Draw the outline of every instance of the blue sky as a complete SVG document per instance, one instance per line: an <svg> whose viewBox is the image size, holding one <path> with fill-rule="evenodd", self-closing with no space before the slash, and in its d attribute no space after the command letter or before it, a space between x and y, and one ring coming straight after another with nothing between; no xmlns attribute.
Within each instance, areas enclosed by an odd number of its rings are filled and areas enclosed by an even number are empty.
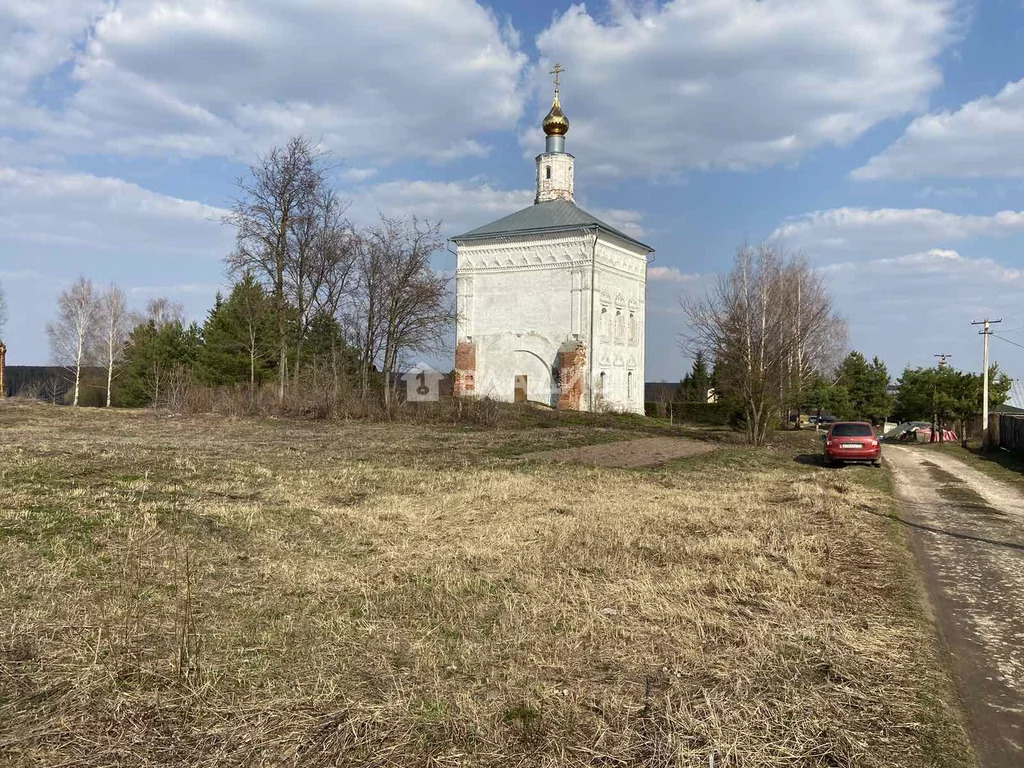
<svg viewBox="0 0 1024 768"><path fill-rule="evenodd" d="M533 158L544 142L538 124L550 101L550 64L563 62L563 105L572 123L566 146L577 158L577 203L656 247L648 299L648 380L678 379L689 364L676 349L680 294L704 289L728 265L737 246L767 239L804 254L827 275L854 348L884 358L895 375L906 364L931 364L935 352L952 353L955 366L979 370L981 343L969 321L987 315L1005 317L992 354L1013 376L1023 377L1024 339L1024 56L1024 3L1014 0L961 3L945 0L692 0L673 2L473 2L469 0L163 0L0 0L0 277L10 315L4 333L12 365L48 362L44 329L60 290L82 272L99 283L119 282L140 308L153 295L169 295L200 320L225 278L221 261L233 234L218 221L248 160L299 131L321 139L341 163L336 174L356 223L369 223L379 211L443 219L447 235L485 223L532 202ZM451 256L439 254L436 266L451 269Z"/></svg>

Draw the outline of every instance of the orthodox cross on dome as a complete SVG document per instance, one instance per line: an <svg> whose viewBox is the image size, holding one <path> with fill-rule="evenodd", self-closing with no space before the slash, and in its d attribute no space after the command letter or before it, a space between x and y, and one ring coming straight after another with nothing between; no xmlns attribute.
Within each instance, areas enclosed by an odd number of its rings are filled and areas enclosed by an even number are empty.
<svg viewBox="0 0 1024 768"><path fill-rule="evenodd" d="M554 96L551 109L545 118L542 124L545 133L549 138L553 136L564 137L569 128L569 121L565 116L560 103L560 75L566 71L557 61L550 72L554 77ZM556 142L547 146L547 152L564 152L563 142Z"/></svg>
<svg viewBox="0 0 1024 768"><path fill-rule="evenodd" d="M555 96L557 97L559 93L560 80L559 75L565 71L566 71L559 62L556 62L553 69L548 73L554 75Z"/></svg>

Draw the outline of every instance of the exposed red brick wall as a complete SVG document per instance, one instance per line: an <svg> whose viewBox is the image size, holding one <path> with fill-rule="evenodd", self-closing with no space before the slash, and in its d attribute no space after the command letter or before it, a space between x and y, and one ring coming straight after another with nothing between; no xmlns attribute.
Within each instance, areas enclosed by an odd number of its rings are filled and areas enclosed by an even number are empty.
<svg viewBox="0 0 1024 768"><path fill-rule="evenodd" d="M5 359L6 353L6 348L2 341L0 343L0 398L5 397L6 389L6 380L5 376L6 370L6 363Z"/></svg>
<svg viewBox="0 0 1024 768"><path fill-rule="evenodd" d="M580 410L584 391L585 380L586 348L582 342L566 342L559 351L559 368L560 376L557 408L561 410Z"/></svg>
<svg viewBox="0 0 1024 768"><path fill-rule="evenodd" d="M455 377L454 390L456 396L471 396L475 390L476 350L474 342L463 341L457 343L455 354Z"/></svg>

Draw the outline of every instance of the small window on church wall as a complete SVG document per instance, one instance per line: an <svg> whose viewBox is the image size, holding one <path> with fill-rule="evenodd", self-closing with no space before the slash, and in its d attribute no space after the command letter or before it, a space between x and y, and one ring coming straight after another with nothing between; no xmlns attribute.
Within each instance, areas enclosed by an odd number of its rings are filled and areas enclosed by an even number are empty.
<svg viewBox="0 0 1024 768"><path fill-rule="evenodd" d="M602 338L607 338L608 333L607 324L607 308L602 308L601 310L599 326L599 333Z"/></svg>
<svg viewBox="0 0 1024 768"><path fill-rule="evenodd" d="M615 340L621 343L625 337L625 320L621 312L617 310L615 320Z"/></svg>
<svg viewBox="0 0 1024 768"><path fill-rule="evenodd" d="M546 166L545 171L545 178L547 179L551 179L551 166Z"/></svg>
<svg viewBox="0 0 1024 768"><path fill-rule="evenodd" d="M629 344L635 344L637 340L637 331L635 314L630 311L629 318Z"/></svg>
<svg viewBox="0 0 1024 768"><path fill-rule="evenodd" d="M605 390L606 373L602 371L600 373L598 385L598 394L603 397Z"/></svg>
<svg viewBox="0 0 1024 768"><path fill-rule="evenodd" d="M627 396L629 400L633 400L633 373L628 371L627 378Z"/></svg>

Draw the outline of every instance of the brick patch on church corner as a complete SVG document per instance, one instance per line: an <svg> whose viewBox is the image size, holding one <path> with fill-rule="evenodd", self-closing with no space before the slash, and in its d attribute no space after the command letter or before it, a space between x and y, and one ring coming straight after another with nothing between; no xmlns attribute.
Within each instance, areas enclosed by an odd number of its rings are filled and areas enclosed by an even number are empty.
<svg viewBox="0 0 1024 768"><path fill-rule="evenodd" d="M559 387L557 405L559 410L580 410L584 391L586 355L586 346L581 342L566 342L560 349L558 354L559 364Z"/></svg>
<svg viewBox="0 0 1024 768"><path fill-rule="evenodd" d="M455 354L455 373L454 392L457 397L474 395L475 387L476 355L475 344L469 341L461 341L457 343Z"/></svg>

